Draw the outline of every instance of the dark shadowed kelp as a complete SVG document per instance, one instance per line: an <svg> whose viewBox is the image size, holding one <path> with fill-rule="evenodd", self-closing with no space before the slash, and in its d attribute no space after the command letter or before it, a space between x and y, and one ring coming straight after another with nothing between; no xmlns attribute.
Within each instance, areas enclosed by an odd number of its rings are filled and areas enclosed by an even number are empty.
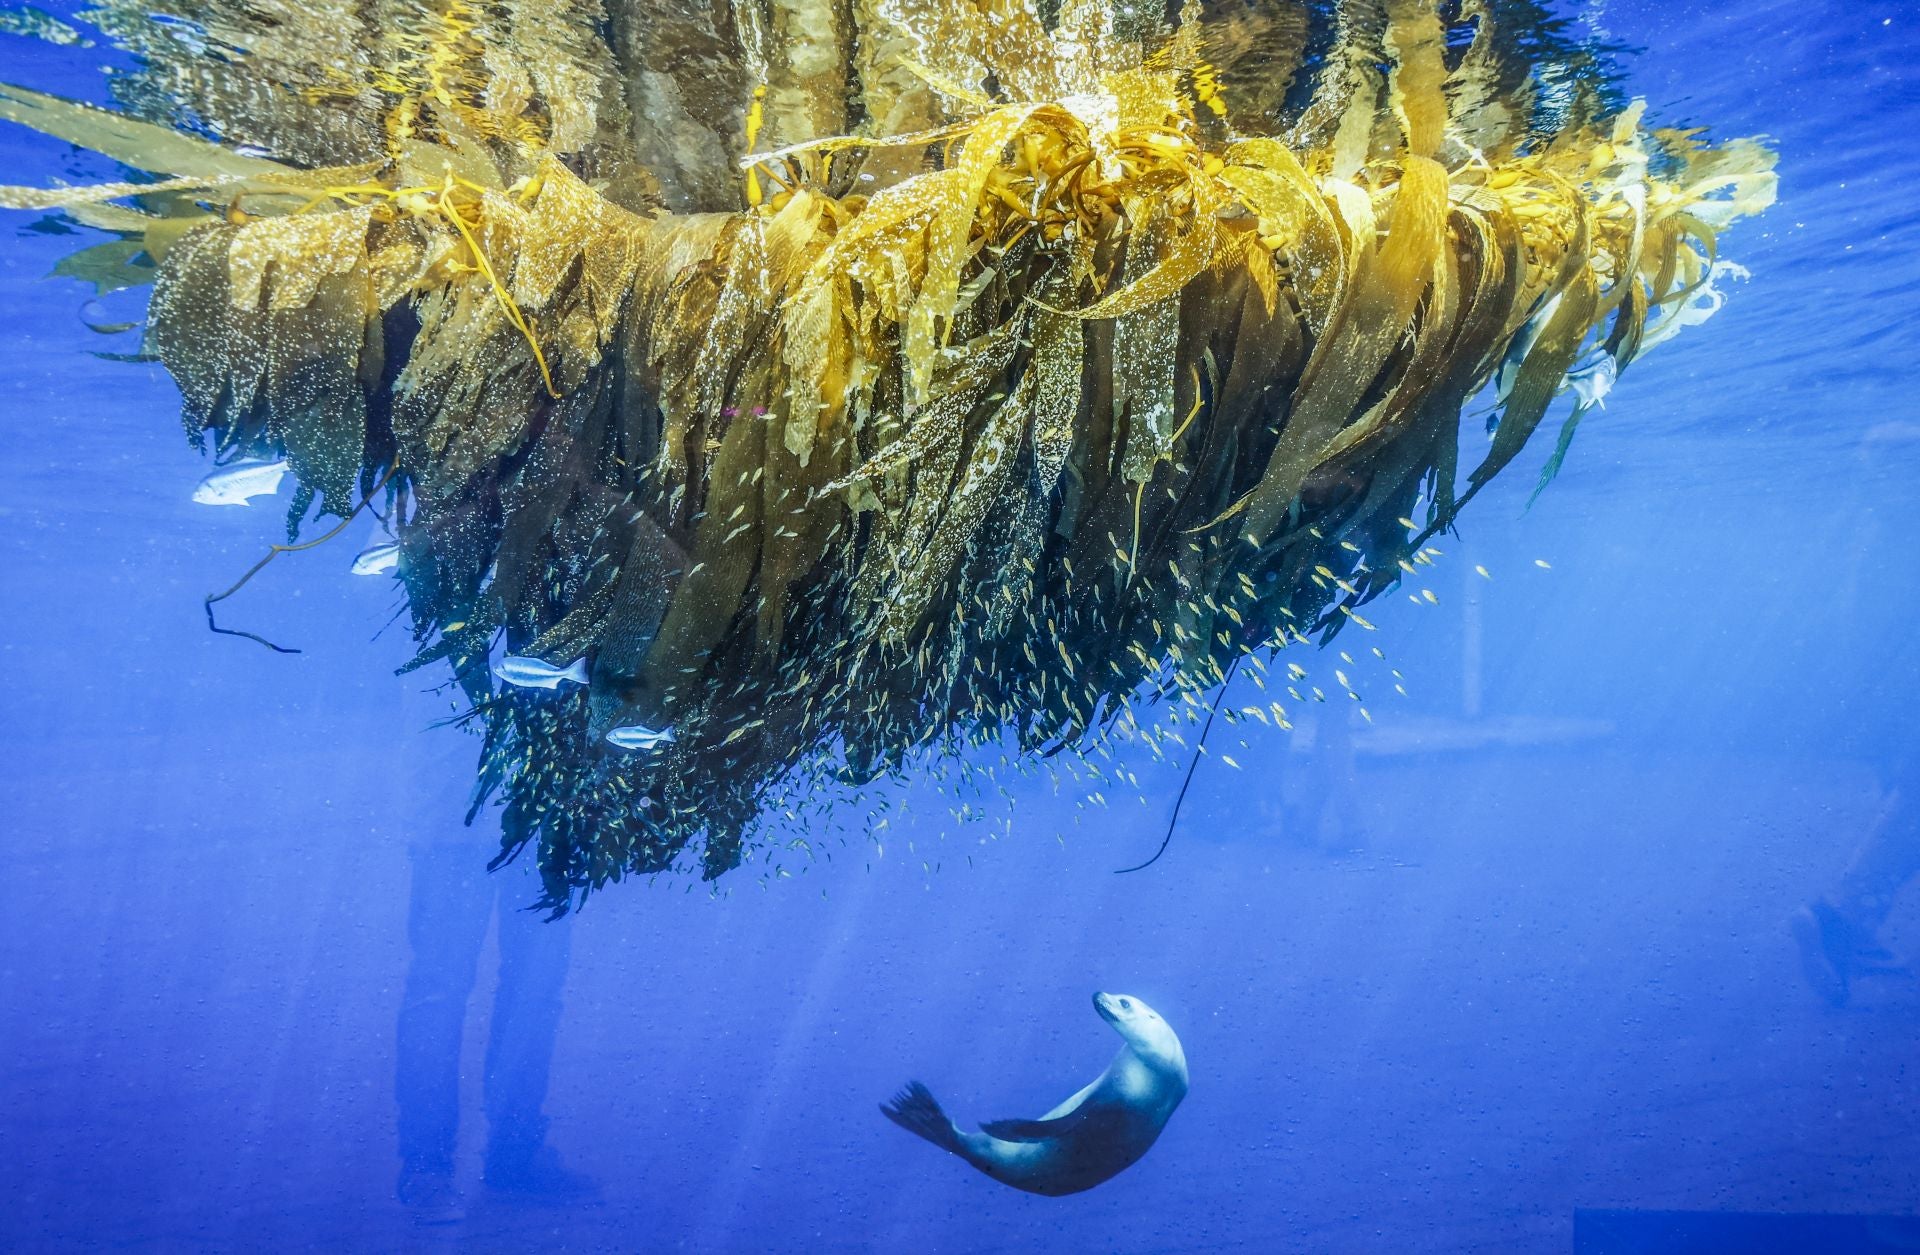
<svg viewBox="0 0 1920 1255"><path fill-rule="evenodd" d="M664 869L695 848L709 878L736 866L771 790L830 777L861 784L921 753L998 740L1047 755L1132 718L1129 699L1213 687L1236 657L1340 630L1526 445L1573 370L1606 378L1717 305L1716 233L1772 200L1771 156L1760 145L1651 128L1606 86L1602 61L1523 3L1190 4L1160 22L1089 0L1035 8L1008 0L771 0L692 10L565 0L444 1L277 12L226 3L103 6L101 28L146 58L115 115L8 87L0 113L147 172L122 185L0 192L0 204L52 209L121 237L114 257L153 276L148 344L180 382L188 430L222 457L285 455L302 487L294 511L348 515L372 497L392 515L421 665L450 661L486 730L476 805L501 801L504 857L534 842L553 904L624 874ZM590 664L584 688L496 689L486 662L499 637L511 655ZM1493 383L1499 410L1491 447L1461 474L1462 407ZM604 738L628 726L673 730L672 741L626 751ZM1562 424L1556 467L1592 388Z"/></svg>

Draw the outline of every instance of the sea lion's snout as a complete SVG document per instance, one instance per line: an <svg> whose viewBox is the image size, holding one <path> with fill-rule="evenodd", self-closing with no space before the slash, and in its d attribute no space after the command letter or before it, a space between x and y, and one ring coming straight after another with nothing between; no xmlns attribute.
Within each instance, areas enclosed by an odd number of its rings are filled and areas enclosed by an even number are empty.
<svg viewBox="0 0 1920 1255"><path fill-rule="evenodd" d="M1093 996L1093 1003L1098 1014L1109 1023L1116 1023L1118 1019L1118 1013L1115 1006L1116 1000L1113 995L1103 992L1095 992Z"/></svg>

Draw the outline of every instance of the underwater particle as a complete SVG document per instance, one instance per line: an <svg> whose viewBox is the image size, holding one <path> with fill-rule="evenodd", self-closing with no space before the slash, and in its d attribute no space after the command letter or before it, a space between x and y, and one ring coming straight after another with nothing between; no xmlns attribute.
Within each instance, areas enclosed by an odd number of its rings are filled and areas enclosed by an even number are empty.
<svg viewBox="0 0 1920 1255"><path fill-rule="evenodd" d="M1537 567L1544 570L1552 570L1550 563L1543 559L1535 559L1533 564Z"/></svg>
<svg viewBox="0 0 1920 1255"><path fill-rule="evenodd" d="M1483 565L1476 565L1473 570L1484 579L1491 580L1491 575L1487 567Z"/></svg>

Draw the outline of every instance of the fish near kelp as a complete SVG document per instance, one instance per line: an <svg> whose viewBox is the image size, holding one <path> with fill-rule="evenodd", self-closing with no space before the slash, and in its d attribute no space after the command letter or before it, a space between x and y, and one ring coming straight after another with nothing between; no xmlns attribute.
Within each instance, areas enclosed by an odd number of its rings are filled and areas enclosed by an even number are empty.
<svg viewBox="0 0 1920 1255"><path fill-rule="evenodd" d="M397 542L388 541L371 544L354 557L350 570L355 575L369 576L389 573L395 570L399 564L400 550Z"/></svg>
<svg viewBox="0 0 1920 1255"><path fill-rule="evenodd" d="M275 495L290 468L285 458L270 462L256 462L235 464L211 473L200 481L193 491L192 500L198 505L247 506L254 497Z"/></svg>
<svg viewBox="0 0 1920 1255"><path fill-rule="evenodd" d="M564 682L580 685L589 684L586 658L580 658L563 667L550 664L539 658L508 655L497 662L492 669L494 676L504 683L523 688L550 690L556 689Z"/></svg>
<svg viewBox="0 0 1920 1255"><path fill-rule="evenodd" d="M639 724L631 724L611 729L605 734L605 740L616 747L627 750L650 750L666 744L671 744L676 740L672 727L656 729Z"/></svg>

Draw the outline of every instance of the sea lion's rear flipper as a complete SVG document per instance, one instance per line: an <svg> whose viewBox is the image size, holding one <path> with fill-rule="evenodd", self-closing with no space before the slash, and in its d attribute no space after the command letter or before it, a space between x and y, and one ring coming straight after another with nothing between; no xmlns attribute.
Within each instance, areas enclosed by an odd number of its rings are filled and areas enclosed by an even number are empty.
<svg viewBox="0 0 1920 1255"><path fill-rule="evenodd" d="M898 1125L955 1154L965 1155L959 1132L928 1089L916 1080L910 1083L890 1101L881 1105L881 1112Z"/></svg>

